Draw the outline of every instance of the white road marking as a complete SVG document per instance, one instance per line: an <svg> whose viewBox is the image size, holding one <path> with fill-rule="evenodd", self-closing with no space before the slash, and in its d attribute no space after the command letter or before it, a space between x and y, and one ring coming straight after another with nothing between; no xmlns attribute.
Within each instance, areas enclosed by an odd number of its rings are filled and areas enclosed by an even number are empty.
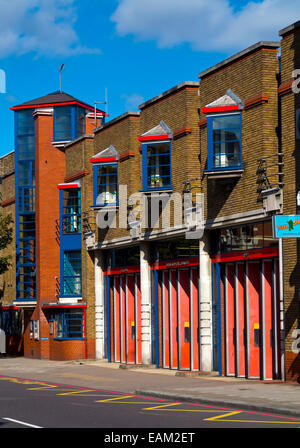
<svg viewBox="0 0 300 448"><path fill-rule="evenodd" d="M26 426L34 428L41 428L43 427L39 426L28 423L13 419L9 418L4 418L3 416L3 420L6 420L16 423Z"/></svg>

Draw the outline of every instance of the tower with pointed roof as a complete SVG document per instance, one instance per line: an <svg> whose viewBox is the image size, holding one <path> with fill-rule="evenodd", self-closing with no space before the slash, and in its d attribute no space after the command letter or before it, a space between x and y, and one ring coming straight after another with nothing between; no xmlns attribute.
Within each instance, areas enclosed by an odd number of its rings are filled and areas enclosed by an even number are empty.
<svg viewBox="0 0 300 448"><path fill-rule="evenodd" d="M47 343L41 343L43 331L42 325L43 319L42 304L56 302L62 293L59 282L60 274L61 254L58 228L59 208L59 194L57 188L58 184L64 182L65 176L65 162L64 145L86 134L92 134L95 124L95 113L93 107L64 92L56 91L43 96L23 103L11 108L15 115L15 186L16 208L15 228L16 232L16 298L13 304L24 310L25 329L24 344L24 354L33 357L48 357ZM96 113L97 127L104 121L105 113L97 109ZM34 328L34 324L41 325L39 329Z"/></svg>

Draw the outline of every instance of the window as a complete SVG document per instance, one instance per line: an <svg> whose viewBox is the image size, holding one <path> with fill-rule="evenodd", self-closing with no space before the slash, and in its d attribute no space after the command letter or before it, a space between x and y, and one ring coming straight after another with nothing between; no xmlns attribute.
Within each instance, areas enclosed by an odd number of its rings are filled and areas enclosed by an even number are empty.
<svg viewBox="0 0 300 448"><path fill-rule="evenodd" d="M94 181L94 205L97 206L118 205L118 163L103 163L105 164L94 165L93 169Z"/></svg>
<svg viewBox="0 0 300 448"><path fill-rule="evenodd" d="M81 296L81 250L74 250L72 251L65 251L63 255L63 273L62 290L64 296Z"/></svg>
<svg viewBox="0 0 300 448"><path fill-rule="evenodd" d="M242 156L241 133L241 114L231 114L227 115L211 116L207 118L207 144L208 148L207 163L208 170L237 169L242 167Z"/></svg>
<svg viewBox="0 0 300 448"><path fill-rule="evenodd" d="M21 334L22 330L22 317L20 311L8 310L3 310L0 314L0 328L5 331L6 336L18 336Z"/></svg>
<svg viewBox="0 0 300 448"><path fill-rule="evenodd" d="M85 109L82 108L77 106L76 109L76 137L78 137L85 134L86 130L85 119Z"/></svg>
<svg viewBox="0 0 300 448"><path fill-rule="evenodd" d="M218 230L214 232L213 240L215 244L213 251L217 253L222 253L255 249L276 246L278 245L278 241L272 237L272 225L271 221L263 222L236 227Z"/></svg>
<svg viewBox="0 0 300 448"><path fill-rule="evenodd" d="M85 109L81 107L75 106L58 106L54 108L54 128L53 137L55 142L73 140L78 137L85 133Z"/></svg>
<svg viewBox="0 0 300 448"><path fill-rule="evenodd" d="M81 192L79 188L73 188L71 189L66 189L62 190L63 200L63 210L62 223L63 233L79 233L81 230Z"/></svg>
<svg viewBox="0 0 300 448"><path fill-rule="evenodd" d="M170 142L165 142L161 143L142 144L143 170L143 190L160 189L164 189L171 188L171 147Z"/></svg>
<svg viewBox="0 0 300 448"><path fill-rule="evenodd" d="M161 241L153 245L154 257L155 261L158 262L167 260L187 258L194 257L199 257L199 244L195 243L195 241L188 240L184 239L175 239L168 241Z"/></svg>
<svg viewBox="0 0 300 448"><path fill-rule="evenodd" d="M52 313L51 320L56 322L56 331L55 338L60 339L79 339L84 338L84 325L83 310L61 309L63 310L58 310Z"/></svg>
<svg viewBox="0 0 300 448"><path fill-rule="evenodd" d="M17 283L16 296L17 300L34 300L36 293L35 254L35 205L36 201L35 194L35 121L32 114L32 108L15 112L15 129L16 145L15 160L16 182L16 250L17 274Z"/></svg>
<svg viewBox="0 0 300 448"><path fill-rule="evenodd" d="M60 106L55 108L54 113L54 141L65 141L72 140L72 106Z"/></svg>

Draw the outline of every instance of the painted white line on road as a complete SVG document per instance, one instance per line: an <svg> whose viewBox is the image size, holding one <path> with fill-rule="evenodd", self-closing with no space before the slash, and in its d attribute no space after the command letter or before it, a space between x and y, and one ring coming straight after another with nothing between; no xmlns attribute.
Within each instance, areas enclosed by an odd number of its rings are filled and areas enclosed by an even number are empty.
<svg viewBox="0 0 300 448"><path fill-rule="evenodd" d="M28 423L13 419L9 418L4 418L3 416L3 420L6 420L16 423L26 426L34 428L41 428L43 427L39 426Z"/></svg>

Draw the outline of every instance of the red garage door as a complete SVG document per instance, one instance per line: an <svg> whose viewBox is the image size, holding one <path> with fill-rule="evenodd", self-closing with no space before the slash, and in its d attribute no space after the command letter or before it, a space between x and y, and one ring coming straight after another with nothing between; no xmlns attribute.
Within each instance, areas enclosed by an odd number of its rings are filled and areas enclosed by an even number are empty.
<svg viewBox="0 0 300 448"><path fill-rule="evenodd" d="M192 370L199 370L199 339L198 335L199 329L198 281L198 267L192 267L191 268L162 270L159 274L158 279L160 285L161 307L161 316L162 360L162 367L171 369Z"/></svg>
<svg viewBox="0 0 300 448"><path fill-rule="evenodd" d="M225 338L225 375L234 376L268 380L278 378L280 374L280 344L278 327L279 312L278 277L278 259L263 259L244 262L223 263L224 281L224 302L225 316L224 320Z"/></svg>
<svg viewBox="0 0 300 448"><path fill-rule="evenodd" d="M132 274L116 275L111 276L111 292L113 315L113 339L112 343L113 351L113 355L112 359L116 362L131 364L141 364L141 304L140 281L140 276L137 272Z"/></svg>

